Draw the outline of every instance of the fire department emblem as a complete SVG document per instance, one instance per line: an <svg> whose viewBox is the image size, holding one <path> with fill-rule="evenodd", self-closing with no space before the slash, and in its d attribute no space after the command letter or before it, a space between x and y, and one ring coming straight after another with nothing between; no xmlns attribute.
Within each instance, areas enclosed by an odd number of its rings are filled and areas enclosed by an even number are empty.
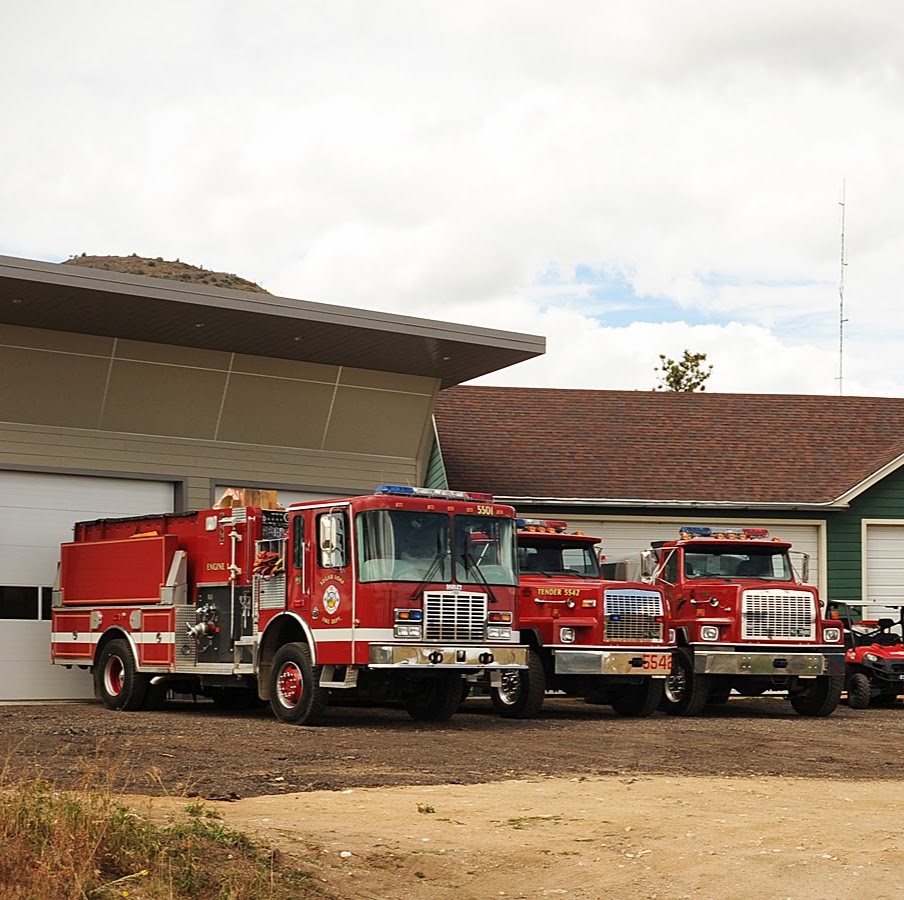
<svg viewBox="0 0 904 900"><path fill-rule="evenodd" d="M323 596L323 605L325 610L328 614L333 615L337 611L340 604L340 594L338 588L334 585L329 585L326 589Z"/></svg>

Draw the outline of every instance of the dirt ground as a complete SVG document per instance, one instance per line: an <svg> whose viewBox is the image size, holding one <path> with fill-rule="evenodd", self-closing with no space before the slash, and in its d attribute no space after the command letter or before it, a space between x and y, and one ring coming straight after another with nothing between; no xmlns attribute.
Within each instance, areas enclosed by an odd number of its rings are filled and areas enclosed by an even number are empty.
<svg viewBox="0 0 904 900"><path fill-rule="evenodd" d="M828 719L804 719L779 698L737 699L694 720L663 716L633 721L575 700L549 699L538 719L523 722L499 719L484 699L472 699L450 723L425 725L398 710L332 709L324 726L295 728L278 723L267 711L225 713L209 705L174 705L160 712L116 713L88 703L0 706L0 751L18 772L40 772L63 785L76 783L88 770L102 771L122 792L153 796L159 809L201 796L231 825L258 835L312 871L325 896L344 898L602 897L681 898L772 897L899 898L904 848L896 812L903 811L904 709L853 711L843 706Z"/></svg>

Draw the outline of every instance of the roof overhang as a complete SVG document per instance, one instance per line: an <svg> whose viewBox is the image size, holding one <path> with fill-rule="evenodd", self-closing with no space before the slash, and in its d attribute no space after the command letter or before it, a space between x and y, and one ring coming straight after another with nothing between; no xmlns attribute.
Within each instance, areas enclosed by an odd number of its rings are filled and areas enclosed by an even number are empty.
<svg viewBox="0 0 904 900"><path fill-rule="evenodd" d="M437 378L447 388L545 353L545 337L296 300L265 294L209 288L205 286L73 266L0 256L0 323L272 357Z"/></svg>

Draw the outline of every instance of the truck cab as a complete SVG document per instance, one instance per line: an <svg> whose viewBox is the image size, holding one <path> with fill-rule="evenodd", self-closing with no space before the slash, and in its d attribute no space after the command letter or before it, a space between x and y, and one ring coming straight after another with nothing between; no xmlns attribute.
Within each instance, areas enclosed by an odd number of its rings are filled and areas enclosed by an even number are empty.
<svg viewBox="0 0 904 900"><path fill-rule="evenodd" d="M670 670L673 632L668 625L662 589L644 583L606 580L602 577L598 553L599 538L579 533L566 533L566 523L555 520L519 519L517 533L520 594L520 640L530 647L527 670L509 672L492 692L493 703L503 716L522 717L538 710L548 689L583 697L589 702L608 705L624 716L648 716L657 708L662 698L665 678Z"/></svg>
<svg viewBox="0 0 904 900"><path fill-rule="evenodd" d="M646 580L664 589L678 643L672 671L666 683L664 710L676 715L698 715L708 703L725 703L732 690L749 697L772 691L784 691L793 708L801 715L824 716L835 710L843 687L844 656L843 635L839 622L824 618L817 588L806 583L807 557L800 577L791 564L790 543L771 537L767 529L747 528L721 531L704 526L685 526L675 540L652 542L652 550L642 553L642 567Z"/></svg>

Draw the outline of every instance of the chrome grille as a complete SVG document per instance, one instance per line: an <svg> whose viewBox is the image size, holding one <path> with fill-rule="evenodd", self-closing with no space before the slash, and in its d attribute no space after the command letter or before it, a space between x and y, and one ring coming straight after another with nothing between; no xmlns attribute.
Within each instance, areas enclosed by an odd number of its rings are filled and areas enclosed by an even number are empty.
<svg viewBox="0 0 904 900"><path fill-rule="evenodd" d="M424 592L424 629L425 639L429 641L481 641L485 640L485 626L487 615L487 594L455 592Z"/></svg>
<svg viewBox="0 0 904 900"><path fill-rule="evenodd" d="M661 642L663 638L663 606L661 596L658 592L638 589L609 589L604 592L605 636L607 640L631 642Z"/></svg>
<svg viewBox="0 0 904 900"><path fill-rule="evenodd" d="M752 640L815 639L816 633L815 623L816 613L813 595L806 591L770 590L745 590L742 596L742 638Z"/></svg>

